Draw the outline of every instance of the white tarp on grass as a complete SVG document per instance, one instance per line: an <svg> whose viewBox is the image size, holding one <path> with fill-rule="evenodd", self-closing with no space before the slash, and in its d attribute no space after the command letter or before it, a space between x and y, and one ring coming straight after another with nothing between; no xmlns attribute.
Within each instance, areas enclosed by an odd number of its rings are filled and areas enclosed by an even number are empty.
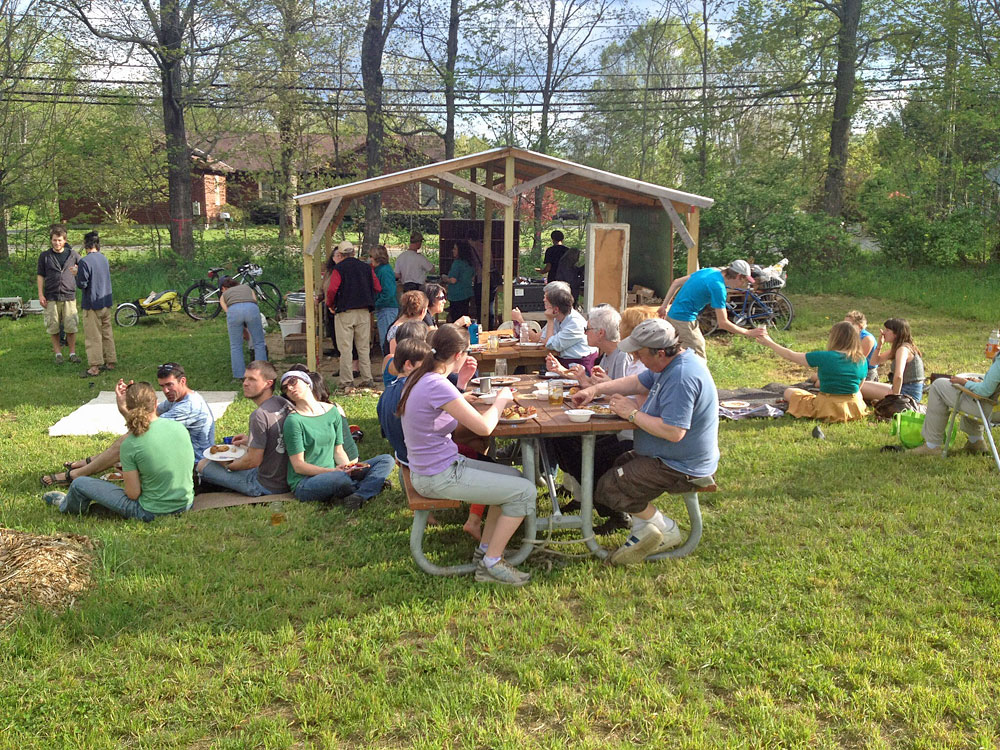
<svg viewBox="0 0 1000 750"><path fill-rule="evenodd" d="M124 419L118 410L114 391L101 391L98 396L74 411L49 428L49 436L92 435L104 432L120 435L126 432ZM199 391L208 404L216 421L222 417L226 409L233 401L236 391Z"/></svg>

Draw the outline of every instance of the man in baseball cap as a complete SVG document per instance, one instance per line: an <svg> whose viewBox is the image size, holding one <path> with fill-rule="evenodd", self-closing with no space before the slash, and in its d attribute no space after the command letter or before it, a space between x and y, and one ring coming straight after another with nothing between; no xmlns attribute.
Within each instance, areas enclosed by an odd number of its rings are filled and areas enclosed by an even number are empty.
<svg viewBox="0 0 1000 750"><path fill-rule="evenodd" d="M696 492L700 488L712 486L719 459L718 438L718 397L715 385L704 359L682 346L678 335L671 323L660 318L640 322L628 337L619 343L619 350L631 353L647 368L645 372L589 386L572 397L575 406L584 405L600 394L610 394L610 407L619 416L635 425L633 448L617 457L611 469L596 480L594 499L610 508L631 515L632 530L627 542L612 553L609 560L612 564L636 564L681 544L682 536L675 522L662 514L651 502L662 493ZM644 395L641 407L629 396Z"/></svg>
<svg viewBox="0 0 1000 750"><path fill-rule="evenodd" d="M331 271L326 296L326 304L329 310L334 313L334 324L337 347L340 352L340 387L346 391L354 386L351 352L354 347L357 351L362 387L374 388L369 352L371 320L376 295L381 292L381 285L371 266L355 257L356 249L350 241L344 240L337 247L337 252L342 258Z"/></svg>
<svg viewBox="0 0 1000 750"><path fill-rule="evenodd" d="M764 332L764 328L745 329L729 321L726 306L727 286L744 289L752 285L751 268L745 260L733 260L725 269L707 268L677 279L672 283L658 312L660 316L671 322L684 346L703 358L707 358L704 338L698 324L698 315L707 305L714 309L718 327L723 330L757 339Z"/></svg>

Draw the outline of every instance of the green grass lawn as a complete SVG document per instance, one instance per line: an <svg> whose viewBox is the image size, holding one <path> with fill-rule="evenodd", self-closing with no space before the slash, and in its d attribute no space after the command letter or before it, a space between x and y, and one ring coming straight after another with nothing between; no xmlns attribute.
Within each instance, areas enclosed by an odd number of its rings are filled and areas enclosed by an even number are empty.
<svg viewBox="0 0 1000 750"><path fill-rule="evenodd" d="M0 632L0 747L35 748L199 747L564 748L646 747L977 748L998 746L1000 691L1000 579L998 477L991 460L961 456L934 460L878 452L890 439L887 425L874 422L826 426L826 441L811 438L812 423L790 419L722 424L719 493L702 496L706 532L693 557L621 570L590 560L535 555L524 564L534 578L522 591L503 590L420 574L408 555L409 514L399 490L384 493L357 514L291 504L286 525L270 527L268 507L245 507L166 518L152 524L60 515L42 503L38 475L100 448L107 438L48 438L47 427L114 382L107 376L93 389L73 366L54 367L40 318L0 321L0 526L39 533L72 532L98 539L93 589L62 615L33 610ZM890 314L909 317L930 371L985 370L983 326L882 299L792 295L799 317L781 341L800 350L823 346L829 326L854 306L865 311L874 326ZM115 331L124 378L152 379L155 364L173 359L186 364L195 389L232 389L223 321L196 324L178 313ZM803 375L749 340L714 338L709 345L710 363L720 388L798 380ZM342 402L365 431L361 456L387 450L376 425L374 397L357 395ZM447 561L469 555L472 544L454 524L431 531L429 544ZM243 430L251 405L240 397L218 426L220 436ZM661 508L683 519L679 498L663 497Z"/></svg>

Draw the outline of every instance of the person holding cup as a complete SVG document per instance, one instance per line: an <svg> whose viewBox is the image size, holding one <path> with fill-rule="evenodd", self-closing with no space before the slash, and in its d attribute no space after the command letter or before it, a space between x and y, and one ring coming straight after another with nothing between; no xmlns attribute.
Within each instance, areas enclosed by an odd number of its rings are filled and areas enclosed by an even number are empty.
<svg viewBox="0 0 1000 750"><path fill-rule="evenodd" d="M534 483L524 477L514 468L463 457L450 436L460 424L480 436L490 435L496 427L503 411L514 399L510 388L500 388L494 402L482 414L473 408L447 377L465 366L469 342L468 331L453 324L444 324L432 335L430 351L419 366L408 376L397 411L400 416L407 450L412 483L417 492L428 497L479 503L489 506L481 543L472 556L477 565L475 581L514 586L526 584L531 576L504 562L503 555L508 542L527 514L534 508L537 496Z"/></svg>

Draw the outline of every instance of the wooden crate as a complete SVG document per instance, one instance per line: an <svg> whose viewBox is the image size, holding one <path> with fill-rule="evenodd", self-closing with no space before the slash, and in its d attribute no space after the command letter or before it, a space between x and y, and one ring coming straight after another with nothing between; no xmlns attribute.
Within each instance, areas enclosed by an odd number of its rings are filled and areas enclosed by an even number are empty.
<svg viewBox="0 0 1000 750"><path fill-rule="evenodd" d="M297 334L290 334L283 338L284 355L297 354L306 354L306 333L299 333Z"/></svg>

